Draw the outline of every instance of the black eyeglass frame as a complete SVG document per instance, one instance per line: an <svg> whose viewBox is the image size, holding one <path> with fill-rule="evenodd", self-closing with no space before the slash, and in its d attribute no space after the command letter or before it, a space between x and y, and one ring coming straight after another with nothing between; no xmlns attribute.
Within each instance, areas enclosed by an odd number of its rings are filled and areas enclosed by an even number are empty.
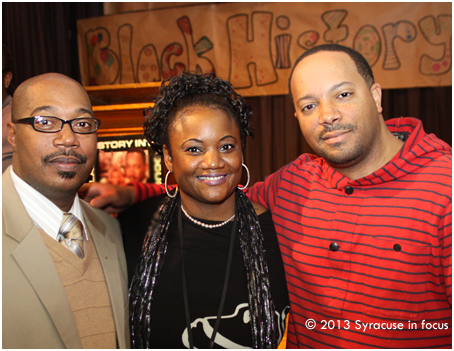
<svg viewBox="0 0 454 351"><path fill-rule="evenodd" d="M17 121L13 121L13 123L18 124L27 124L32 125L35 131L46 133L55 133L60 132L65 124L68 123L70 127L72 132L78 134L90 134L94 133L100 128L101 120L96 118L90 117L85 117L77 118L70 120L64 120L58 117L52 116L33 116L19 119ZM35 127L35 122L39 118L52 118L60 120L62 123L60 129L53 131L40 130ZM97 126L95 130L88 132L82 132L74 131L72 123L74 121L82 120L83 119L87 120L88 119L97 121Z"/></svg>

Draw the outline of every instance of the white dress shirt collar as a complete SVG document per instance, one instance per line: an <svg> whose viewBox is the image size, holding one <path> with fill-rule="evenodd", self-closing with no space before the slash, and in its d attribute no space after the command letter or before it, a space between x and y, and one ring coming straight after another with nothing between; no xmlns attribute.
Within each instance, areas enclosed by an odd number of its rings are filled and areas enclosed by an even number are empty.
<svg viewBox="0 0 454 351"><path fill-rule="evenodd" d="M10 172L10 174L14 185L29 215L35 224L50 236L56 240L63 217L63 211L51 201L24 181L14 173L12 166ZM77 217L82 222L86 239L88 241L87 228L85 224L78 194L76 193L73 204L69 212Z"/></svg>

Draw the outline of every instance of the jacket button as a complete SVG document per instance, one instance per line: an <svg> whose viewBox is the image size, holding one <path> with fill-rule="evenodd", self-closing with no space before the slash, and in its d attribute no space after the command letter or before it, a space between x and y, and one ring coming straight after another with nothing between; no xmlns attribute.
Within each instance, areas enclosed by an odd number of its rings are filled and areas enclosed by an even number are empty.
<svg viewBox="0 0 454 351"><path fill-rule="evenodd" d="M339 249L339 245L335 242L334 242L330 244L330 250L335 252L336 251L340 250Z"/></svg>
<svg viewBox="0 0 454 351"><path fill-rule="evenodd" d="M345 187L345 192L347 195L351 195L354 191L353 187L349 186Z"/></svg>
<svg viewBox="0 0 454 351"><path fill-rule="evenodd" d="M401 250L401 245L399 244L395 244L394 247L393 247L396 252L400 252Z"/></svg>

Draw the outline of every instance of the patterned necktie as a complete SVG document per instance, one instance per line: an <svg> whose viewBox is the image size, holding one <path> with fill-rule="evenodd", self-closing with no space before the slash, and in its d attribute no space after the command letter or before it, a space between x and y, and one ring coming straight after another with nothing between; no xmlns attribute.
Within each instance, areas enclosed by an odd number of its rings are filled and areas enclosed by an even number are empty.
<svg viewBox="0 0 454 351"><path fill-rule="evenodd" d="M64 213L62 223L60 227L57 239L60 243L74 253L79 257L83 259L84 257L84 248L85 246L83 232L83 228L82 224L77 217L69 213Z"/></svg>

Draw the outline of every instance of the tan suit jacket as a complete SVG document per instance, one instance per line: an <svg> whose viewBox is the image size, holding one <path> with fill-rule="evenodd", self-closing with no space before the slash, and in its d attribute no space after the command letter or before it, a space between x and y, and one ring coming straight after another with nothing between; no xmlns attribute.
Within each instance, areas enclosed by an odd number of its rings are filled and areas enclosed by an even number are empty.
<svg viewBox="0 0 454 351"><path fill-rule="evenodd" d="M38 229L29 216L12 182L8 167L2 178L2 220L2 256L2 344L3 348L82 348L70 306L56 268ZM127 271L120 229L117 220L81 201L85 222L89 229L105 276L112 306L119 348L129 348L130 344L128 316L129 312L127 282Z"/></svg>

